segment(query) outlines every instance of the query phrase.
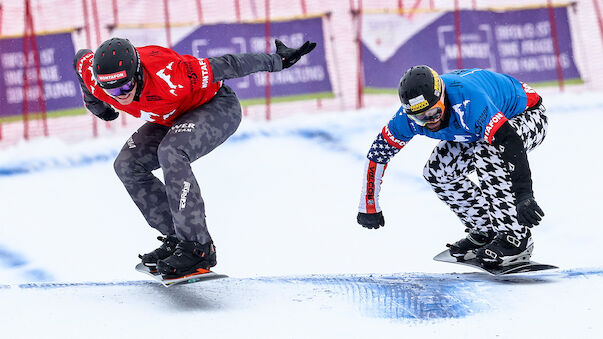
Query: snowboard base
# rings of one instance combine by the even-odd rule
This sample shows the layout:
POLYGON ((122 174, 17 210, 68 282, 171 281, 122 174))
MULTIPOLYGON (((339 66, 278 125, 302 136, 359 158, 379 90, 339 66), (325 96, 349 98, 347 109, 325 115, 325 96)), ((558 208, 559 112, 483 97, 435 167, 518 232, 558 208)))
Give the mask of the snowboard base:
POLYGON ((166 287, 169 287, 177 285, 187 284, 217 279, 225 278, 229 277, 227 275, 219 274, 212 271, 208 273, 189 275, 184 277, 171 279, 164 279, 161 274, 157 273, 152 273, 146 265, 145 267, 142 263, 138 263, 135 268, 139 272, 146 274, 152 277, 166 287))
POLYGON ((445 262, 470 266, 481 270, 495 276, 498 276, 510 274, 522 273, 555 269, 559 268, 557 266, 542 264, 532 261, 508 265, 509 266, 491 268, 482 266, 475 258, 459 261, 457 258, 450 255, 449 250, 445 250, 432 258, 436 261, 445 262))

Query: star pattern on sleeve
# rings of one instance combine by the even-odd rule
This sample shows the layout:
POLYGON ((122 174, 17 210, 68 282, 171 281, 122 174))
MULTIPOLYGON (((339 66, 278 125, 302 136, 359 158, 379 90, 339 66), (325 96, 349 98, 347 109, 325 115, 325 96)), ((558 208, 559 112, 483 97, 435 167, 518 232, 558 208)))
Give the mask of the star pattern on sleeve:
POLYGON ((388 163, 393 156, 398 153, 400 149, 392 146, 386 141, 381 132, 379 134, 373 143, 367 155, 368 159, 377 163, 384 164, 388 163))

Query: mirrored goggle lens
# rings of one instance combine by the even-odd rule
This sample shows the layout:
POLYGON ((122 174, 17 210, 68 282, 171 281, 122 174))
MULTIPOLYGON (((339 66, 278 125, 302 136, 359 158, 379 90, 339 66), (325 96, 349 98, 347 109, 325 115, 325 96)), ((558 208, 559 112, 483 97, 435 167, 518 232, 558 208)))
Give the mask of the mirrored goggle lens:
POLYGON ((441 107, 437 106, 433 107, 426 111, 418 114, 408 114, 409 119, 410 118, 416 123, 421 126, 423 126, 427 123, 434 121, 440 118, 442 111, 441 107))
POLYGON ((115 97, 128 93, 133 89, 134 85, 134 81, 133 80, 120 87, 110 89, 106 89, 106 90, 111 96, 115 96, 115 97))

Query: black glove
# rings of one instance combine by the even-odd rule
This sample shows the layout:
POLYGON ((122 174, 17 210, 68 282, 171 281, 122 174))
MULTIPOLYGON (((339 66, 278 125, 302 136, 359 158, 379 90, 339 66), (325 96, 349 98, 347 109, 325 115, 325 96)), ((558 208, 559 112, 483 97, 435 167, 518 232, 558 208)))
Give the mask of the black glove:
POLYGON ((94 111, 93 114, 95 115, 99 118, 105 121, 111 121, 116 119, 119 115, 119 113, 114 110, 111 106, 107 105, 106 105, 105 109, 97 115, 94 111))
POLYGON ((377 229, 385 224, 384 219, 382 212, 374 213, 365 213, 359 212, 357 216, 357 222, 361 225, 366 228, 373 229, 377 229))
POLYGON ((285 46, 280 40, 276 39, 275 41, 276 47, 276 54, 281 55, 282 61, 283 69, 291 67, 294 64, 304 55, 309 53, 316 47, 316 43, 307 41, 299 48, 296 49, 285 46))
POLYGON ((532 196, 519 197, 516 207, 518 218, 519 225, 520 224, 528 227, 532 227, 538 225, 544 215, 544 213, 538 205, 532 196))

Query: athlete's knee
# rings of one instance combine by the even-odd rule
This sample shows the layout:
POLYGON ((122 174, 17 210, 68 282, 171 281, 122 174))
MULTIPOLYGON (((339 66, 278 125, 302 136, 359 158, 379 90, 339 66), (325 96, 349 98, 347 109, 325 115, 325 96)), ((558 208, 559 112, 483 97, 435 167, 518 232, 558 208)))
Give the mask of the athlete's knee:
POLYGON ((170 145, 166 145, 160 144, 157 153, 159 164, 161 168, 165 168, 181 163, 190 163, 190 159, 188 153, 184 149, 170 145))
POLYGON ((436 185, 444 182, 441 177, 436 175, 435 171, 431 168, 430 163, 429 161, 424 167, 423 170, 423 177, 431 186, 436 185))
POLYGON ((122 182, 127 182, 134 181, 138 178, 146 176, 151 174, 151 171, 148 170, 139 162, 126 151, 123 151, 119 153, 114 162, 113 165, 115 172, 122 182))

